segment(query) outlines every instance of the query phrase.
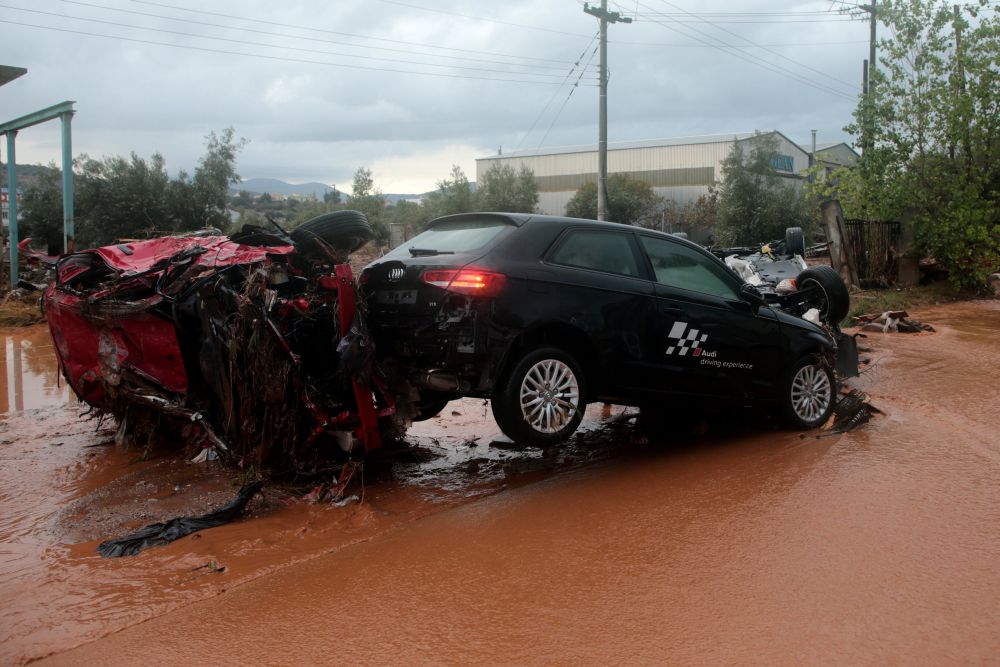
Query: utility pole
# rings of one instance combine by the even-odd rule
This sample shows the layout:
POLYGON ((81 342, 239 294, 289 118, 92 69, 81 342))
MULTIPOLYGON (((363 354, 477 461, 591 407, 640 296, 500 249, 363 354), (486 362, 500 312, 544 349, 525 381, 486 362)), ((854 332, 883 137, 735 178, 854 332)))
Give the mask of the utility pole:
POLYGON ((598 18, 600 23, 600 65, 599 128, 598 167, 598 220, 604 221, 608 218, 607 201, 607 84, 608 80, 607 71, 607 23, 632 23, 632 18, 623 17, 617 12, 607 12, 607 0, 601 0, 601 7, 597 8, 585 3, 584 12, 598 18))
POLYGON ((870 12, 870 33, 869 56, 869 69, 868 73, 869 79, 868 86, 869 94, 873 94, 874 90, 874 84, 873 77, 877 68, 876 53, 876 39, 877 11, 876 0, 872 0, 870 5, 864 7, 870 12))
POLYGON ((874 113, 873 108, 874 86, 874 76, 876 68, 876 48, 877 0, 871 0, 871 4, 859 5, 859 9, 870 13, 869 58, 866 62, 863 81, 865 117, 862 129, 863 134, 862 149, 869 149, 874 143, 874 113))

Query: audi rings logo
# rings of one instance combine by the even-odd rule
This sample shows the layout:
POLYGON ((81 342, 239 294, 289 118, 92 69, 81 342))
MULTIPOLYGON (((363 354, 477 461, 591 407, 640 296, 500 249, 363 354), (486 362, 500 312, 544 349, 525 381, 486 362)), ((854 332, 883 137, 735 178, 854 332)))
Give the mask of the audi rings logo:
POLYGON ((405 269, 397 267, 392 269, 388 272, 388 280, 393 282, 397 282, 403 278, 405 273, 405 269))

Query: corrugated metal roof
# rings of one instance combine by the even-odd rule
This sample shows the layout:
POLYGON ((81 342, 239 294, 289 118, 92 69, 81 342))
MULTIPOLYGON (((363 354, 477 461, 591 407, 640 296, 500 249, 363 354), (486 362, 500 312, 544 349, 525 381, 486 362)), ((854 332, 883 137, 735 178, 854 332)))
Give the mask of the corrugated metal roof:
MULTIPOLYGON (((754 136, 755 132, 744 132, 740 133, 731 133, 635 141, 613 142, 608 142, 608 151, 642 148, 648 148, 718 143, 747 139, 754 136)), ((529 149, 508 153, 498 154, 476 159, 481 160, 515 157, 529 157, 564 154, 596 152, 598 148, 596 144, 589 144, 538 149, 529 149)))
POLYGON ((860 155, 855 149, 846 142, 840 142, 817 143, 816 149, 817 153, 820 152, 843 145, 850 151, 860 158, 860 155))

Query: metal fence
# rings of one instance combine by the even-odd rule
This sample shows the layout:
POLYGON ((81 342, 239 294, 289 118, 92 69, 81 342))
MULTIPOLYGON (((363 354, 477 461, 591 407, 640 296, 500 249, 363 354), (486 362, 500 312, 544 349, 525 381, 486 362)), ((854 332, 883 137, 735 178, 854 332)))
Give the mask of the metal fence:
POLYGON ((900 223, 896 221, 880 221, 853 219, 845 219, 846 243, 857 267, 858 278, 863 286, 886 286, 896 283, 898 268, 900 233, 900 223))

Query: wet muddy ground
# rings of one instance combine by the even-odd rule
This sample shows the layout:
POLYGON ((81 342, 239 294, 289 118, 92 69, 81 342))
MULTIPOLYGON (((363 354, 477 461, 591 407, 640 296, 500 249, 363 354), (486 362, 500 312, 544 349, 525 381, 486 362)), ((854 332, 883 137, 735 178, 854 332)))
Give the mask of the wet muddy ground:
POLYGON ((170 453, 126 450, 113 444, 113 434, 84 419, 59 382, 44 328, 6 333, 6 413, 0 425, 0 663, 18 663, 45 656, 46 664, 560 663, 987 664, 1000 655, 1000 571, 1000 302, 974 302, 926 309, 914 315, 938 328, 935 334, 869 335, 871 368, 856 382, 885 413, 857 432, 818 439, 758 426, 704 430, 696 422, 652 436, 633 428, 624 407, 590 406, 584 434, 548 452, 505 446, 482 400, 453 402, 440 417, 413 427, 404 448, 371 465, 344 505, 308 504, 287 489, 269 489, 245 520, 200 533, 131 558, 105 560, 95 554, 96 543, 147 523, 210 508, 232 497, 237 481, 230 470, 188 464, 170 453))

